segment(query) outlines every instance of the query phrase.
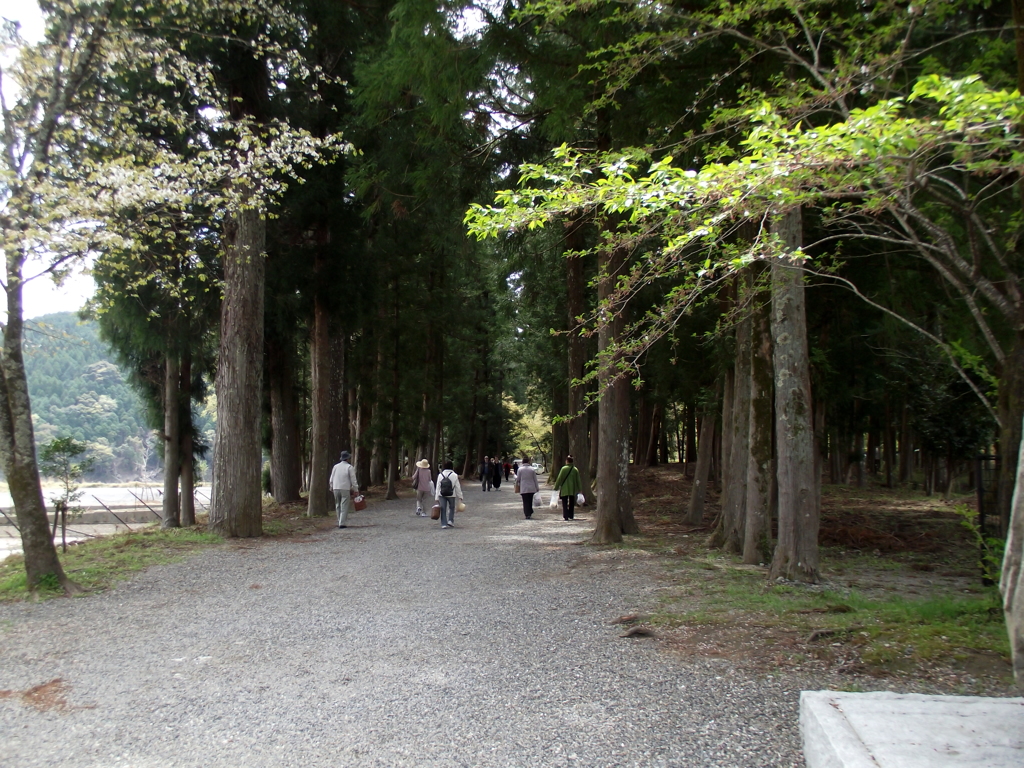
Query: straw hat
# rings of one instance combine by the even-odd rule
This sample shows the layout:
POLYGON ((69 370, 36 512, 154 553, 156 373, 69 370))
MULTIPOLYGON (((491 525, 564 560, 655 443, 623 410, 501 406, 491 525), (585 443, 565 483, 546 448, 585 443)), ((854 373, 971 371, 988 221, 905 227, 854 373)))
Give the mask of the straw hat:
POLYGON ((417 462, 416 465, 419 468, 429 468, 430 465, 428 460, 424 458, 417 462))

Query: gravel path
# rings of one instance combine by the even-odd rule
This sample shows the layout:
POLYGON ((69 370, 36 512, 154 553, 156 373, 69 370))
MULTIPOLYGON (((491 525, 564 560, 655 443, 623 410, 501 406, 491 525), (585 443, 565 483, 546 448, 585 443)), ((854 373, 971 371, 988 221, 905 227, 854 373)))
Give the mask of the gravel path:
POLYGON ((754 677, 723 662, 686 662, 662 650, 655 639, 625 639, 611 618, 657 606, 657 581, 634 553, 577 546, 590 532, 585 512, 570 523, 548 510, 527 522, 509 484, 486 495, 467 481, 467 511, 456 516, 456 528, 442 531, 436 522, 414 516, 412 501, 373 502, 343 530, 333 528, 302 542, 247 541, 202 553, 181 564, 157 567, 107 593, 82 599, 0 606, 0 766, 136 767, 429 766, 802 766, 797 723, 798 691, 787 689, 784 679, 754 677))

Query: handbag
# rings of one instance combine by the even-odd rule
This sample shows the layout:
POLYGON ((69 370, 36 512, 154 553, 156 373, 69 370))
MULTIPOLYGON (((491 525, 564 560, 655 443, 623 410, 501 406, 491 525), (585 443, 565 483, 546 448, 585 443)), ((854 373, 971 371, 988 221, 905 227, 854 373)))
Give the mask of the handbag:
POLYGON ((518 482, 517 480, 514 484, 514 488, 513 489, 515 494, 519 494, 520 492, 520 487, 518 482))
POLYGON ((430 517, 433 520, 439 520, 441 511, 440 504, 436 503, 432 507, 430 517))
POLYGON ((364 510, 366 508, 367 504, 363 495, 359 495, 353 497, 353 506, 356 511, 364 510))

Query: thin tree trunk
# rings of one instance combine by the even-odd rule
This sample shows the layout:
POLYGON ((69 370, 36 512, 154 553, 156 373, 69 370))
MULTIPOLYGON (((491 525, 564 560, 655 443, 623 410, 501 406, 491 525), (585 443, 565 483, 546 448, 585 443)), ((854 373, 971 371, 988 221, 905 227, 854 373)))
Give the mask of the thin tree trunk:
POLYGON ((559 380, 552 389, 552 407, 556 416, 562 419, 552 425, 552 450, 550 472, 557 472, 565 463, 565 457, 571 453, 569 446, 569 429, 567 424, 564 420, 569 410, 569 394, 568 389, 563 380, 559 380))
POLYGON ((192 354, 187 345, 181 356, 180 389, 179 393, 181 448, 180 447, 181 485, 179 506, 180 512, 180 526, 190 527, 196 524, 195 512, 194 443, 194 425, 192 415, 192 354))
POLYGON ((338 459, 328 455, 330 423, 330 393, 331 373, 329 319, 325 297, 318 293, 314 299, 314 320, 310 351, 311 377, 311 468, 306 516, 311 517, 321 517, 328 515, 327 500, 329 492, 329 477, 332 459, 338 459))
POLYGON ((648 431, 650 419, 650 410, 647 393, 642 391, 638 398, 634 433, 632 439, 632 453, 635 464, 639 467, 646 467, 646 450, 648 446, 648 431))
POLYGON ((730 475, 728 465, 731 454, 731 439, 733 432, 733 422, 735 414, 733 403, 733 399, 735 380, 735 367, 733 366, 726 371, 723 382, 723 393, 721 403, 721 419, 722 423, 721 432, 717 435, 718 443, 718 450, 716 454, 718 461, 717 469, 720 494, 720 507, 724 507, 727 503, 730 490, 724 479, 730 475))
POLYGON ((743 306, 750 297, 751 275, 749 270, 737 278, 737 303, 742 314, 736 325, 735 359, 731 388, 728 442, 728 454, 724 457, 723 494, 722 511, 718 525, 709 542, 711 546, 719 547, 730 553, 741 554, 743 550, 746 511, 750 429, 751 365, 751 321, 749 310, 743 306))
POLYGON ((399 405, 400 375, 400 311, 399 284, 397 277, 393 280, 394 335, 393 340, 392 380, 391 385, 392 390, 389 437, 390 444, 389 449, 386 500, 394 500, 398 498, 397 489, 399 458, 399 405))
POLYGON ((245 208, 235 216, 234 232, 228 236, 224 256, 225 285, 221 317, 221 334, 216 381, 217 407, 217 432, 210 520, 210 529, 229 537, 253 537, 262 535, 261 443, 264 282, 265 278, 265 219, 255 208, 245 208))
POLYGON ((474 368, 473 394, 468 422, 468 427, 465 445, 467 450, 461 474, 464 477, 475 477, 477 468, 482 461, 483 453, 483 441, 482 436, 478 441, 476 429, 477 415, 479 408, 479 397, 481 372, 479 368, 474 368))
POLYGON ((879 441, 879 434, 874 417, 869 421, 869 427, 867 439, 866 464, 867 473, 872 477, 876 477, 879 473, 878 453, 879 441))
POLYGON ((900 461, 899 472, 899 483, 904 484, 909 482, 912 476, 912 466, 913 456, 911 431, 909 423, 909 409, 906 403, 901 404, 901 418, 899 445, 899 457, 900 461))
POLYGON ((856 456, 856 460, 853 466, 856 483, 856 487, 860 488, 864 488, 864 481, 866 457, 866 453, 864 447, 864 433, 859 428, 856 434, 854 450, 856 456))
POLYGON ((885 399, 885 418, 883 446, 885 470, 885 484, 887 488, 894 488, 895 450, 895 431, 892 421, 892 414, 888 395, 885 399))
MULTIPOLYGON (((346 374, 347 336, 337 329, 332 329, 330 341, 330 388, 328 440, 328 464, 330 465, 340 454, 342 450, 351 450, 351 429, 349 421, 349 391, 346 374)), ((328 488, 327 499, 327 509, 332 513, 336 511, 333 493, 328 488)))
MULTIPOLYGON (((580 473, 582 489, 587 504, 591 506, 595 503, 595 496, 591 479, 593 475, 590 464, 591 450, 589 431, 589 413, 586 409, 586 386, 580 382, 584 375, 587 358, 586 349, 586 339, 578 330, 579 319, 585 312, 585 291, 584 262, 582 257, 572 256, 566 259, 567 273, 568 351, 569 405, 570 420, 568 426, 569 451, 574 455, 575 465, 580 473)), ((569 237, 578 237, 579 226, 570 231, 569 237)), ((569 244, 571 248, 579 250, 576 240, 570 240, 569 244)))
POLYGON ((686 405, 685 438, 685 460, 688 469, 690 464, 696 462, 698 453, 697 447, 696 406, 694 402, 686 405))
POLYGON ((368 398, 366 384, 360 384, 357 390, 357 433, 355 437, 356 452, 356 470, 359 486, 364 489, 369 486, 371 473, 371 455, 370 440, 371 406, 368 398))
POLYGON ((280 504, 298 501, 301 497, 301 461, 296 396, 293 380, 294 373, 289 357, 277 342, 273 341, 267 344, 267 371, 271 410, 271 491, 275 500, 280 504))
POLYGON ((180 528, 179 488, 181 431, 180 426, 180 416, 181 406, 179 394, 180 386, 180 362, 176 352, 170 351, 165 355, 164 402, 164 427, 162 436, 164 449, 164 476, 161 529, 180 528))
MULTIPOLYGON (((820 525, 820 485, 815 479, 814 435, 806 316, 802 273, 790 257, 782 256, 772 262, 772 335, 775 341, 774 353, 778 499, 778 538, 770 573, 772 580, 781 577, 796 581, 815 582, 819 580, 818 532, 820 525)), ((789 253, 802 245, 802 215, 798 207, 775 219, 773 227, 789 253)))
POLYGON ((697 445, 697 457, 693 483, 687 513, 687 522, 691 525, 698 526, 702 524, 706 494, 715 445, 715 436, 716 418, 713 412, 706 412, 701 421, 700 435, 697 445))
POLYGON ((664 415, 664 406, 660 406, 662 410, 658 420, 657 439, 657 452, 656 457, 658 462, 662 464, 668 464, 670 460, 669 453, 669 440, 666 421, 664 415))
POLYGON ((751 383, 746 491, 743 562, 747 564, 757 564, 769 561, 771 550, 771 532, 770 519, 773 447, 772 442, 774 388, 773 383, 772 341, 770 325, 769 297, 758 294, 752 307, 751 338, 751 383))
POLYGON ((29 589, 33 591, 44 581, 55 578, 67 592, 78 591, 77 585, 68 578, 62 568, 49 527, 36 460, 34 431, 23 354, 22 269, 25 255, 13 244, 7 251, 7 322, 3 329, 3 352, 0 363, 0 457, 15 509, 29 589))
POLYGON ((663 404, 656 401, 651 409, 648 434, 646 444, 643 449, 643 463, 641 466, 653 467, 658 465, 658 450, 661 433, 663 404))
POLYGON ((829 432, 829 451, 830 473, 830 482, 837 485, 843 483, 842 456, 842 447, 843 443, 840 439, 838 430, 834 428, 829 432))
MULTIPOLYGON (((372 448, 370 464, 370 485, 380 485, 384 483, 386 468, 385 460, 384 441, 382 437, 374 437, 372 444, 372 448)), ((373 421, 375 425, 379 425, 381 406, 379 402, 374 405, 374 416, 373 421)))

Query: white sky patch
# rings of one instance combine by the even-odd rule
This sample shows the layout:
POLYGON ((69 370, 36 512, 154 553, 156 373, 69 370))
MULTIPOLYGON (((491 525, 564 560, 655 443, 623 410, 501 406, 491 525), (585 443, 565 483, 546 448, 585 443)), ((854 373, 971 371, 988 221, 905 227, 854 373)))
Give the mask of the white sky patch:
POLYGON ((454 32, 455 38, 461 41, 473 36, 476 36, 485 25, 485 19, 481 10, 475 7, 467 7, 462 10, 456 22, 454 32))
POLYGON ((43 33, 43 19, 38 3, 34 0, 0 0, 0 17, 19 22, 21 26, 20 32, 23 39, 29 42, 35 42, 41 40, 43 33))
MULTIPOLYGON (((23 298, 24 318, 29 319, 57 312, 76 312, 95 294, 95 283, 90 275, 83 274, 77 267, 73 274, 69 275, 60 287, 56 286, 49 275, 42 275, 26 283, 23 288, 23 298)), ((0 292, 0 306, 6 311, 6 295, 0 292)))

